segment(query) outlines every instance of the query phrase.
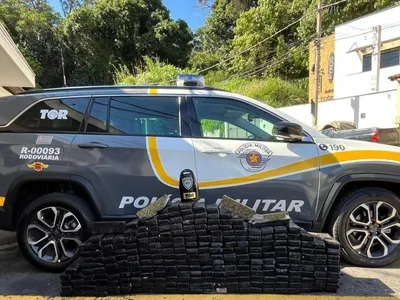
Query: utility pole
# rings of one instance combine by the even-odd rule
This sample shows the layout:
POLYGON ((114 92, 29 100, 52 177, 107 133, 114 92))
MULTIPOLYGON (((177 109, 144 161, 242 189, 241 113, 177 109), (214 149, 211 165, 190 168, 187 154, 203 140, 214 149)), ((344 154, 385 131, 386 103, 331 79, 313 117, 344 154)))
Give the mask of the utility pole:
POLYGON ((66 79, 65 70, 64 58, 63 53, 62 46, 60 47, 61 53, 62 66, 63 76, 63 84, 64 82, 63 86, 66 87, 67 87, 66 79))
POLYGON ((371 80, 371 91, 375 92, 379 92, 380 71, 381 55, 381 33, 382 29, 381 24, 377 26, 373 27, 373 38, 372 45, 371 66, 371 75, 372 73, 371 80))
POLYGON ((321 40, 321 29, 322 11, 321 6, 322 8, 321 0, 318 0, 317 9, 317 20, 316 29, 315 48, 316 46, 315 53, 315 86, 314 97, 313 102, 314 100, 313 119, 313 126, 316 126, 318 122, 318 98, 319 94, 320 76, 320 72, 321 40))

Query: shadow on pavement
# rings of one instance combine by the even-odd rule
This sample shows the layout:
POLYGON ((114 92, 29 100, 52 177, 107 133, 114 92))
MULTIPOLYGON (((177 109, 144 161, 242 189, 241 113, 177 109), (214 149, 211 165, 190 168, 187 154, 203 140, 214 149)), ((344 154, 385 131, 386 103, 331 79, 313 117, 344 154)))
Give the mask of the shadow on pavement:
POLYGON ((355 266, 342 261, 341 266, 342 273, 341 278, 341 285, 338 295, 349 296, 387 296, 395 294, 400 295, 400 260, 399 260, 387 266, 379 268, 364 268, 355 266))
POLYGON ((57 296, 59 293, 59 274, 45 273, 35 268, 23 257, 18 248, 18 246, 13 246, 15 247, 0 251, 0 295, 27 295, 50 296, 57 296))

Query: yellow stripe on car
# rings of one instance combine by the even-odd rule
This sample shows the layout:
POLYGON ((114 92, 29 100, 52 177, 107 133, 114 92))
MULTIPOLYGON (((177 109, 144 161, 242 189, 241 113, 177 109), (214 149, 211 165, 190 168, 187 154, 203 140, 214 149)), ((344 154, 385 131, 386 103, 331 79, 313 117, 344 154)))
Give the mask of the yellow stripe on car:
MULTIPOLYGON (((273 169, 264 171, 246 176, 208 181, 199 181, 199 187, 208 188, 243 184, 280 177, 307 171, 318 168, 320 166, 321 168, 345 163, 361 161, 386 161, 400 163, 400 152, 396 152, 381 150, 349 150, 347 151, 336 152, 314 157, 273 169)), ((162 164, 158 150, 157 145, 156 137, 149 137, 148 140, 150 159, 156 172, 161 180, 166 184, 171 186, 178 187, 179 183, 178 180, 173 178, 166 172, 162 164)))
POLYGON ((150 156, 151 161, 158 175, 162 181, 166 184, 171 186, 178 187, 179 185, 179 181, 169 176, 166 172, 162 165, 162 164, 157 147, 157 142, 155 137, 149 137, 148 140, 148 149, 150 156))
POLYGON ((151 88, 148 90, 148 94, 158 94, 158 89, 156 88, 151 88))
POLYGON ((357 161, 368 160, 374 160, 374 161, 378 160, 392 161, 390 162, 400 163, 400 152, 396 152, 381 150, 351 150, 349 151, 337 152, 325 155, 320 156, 320 163, 321 167, 328 165, 335 164, 357 161))
POLYGON ((258 173, 240 177, 225 179, 199 182, 199 187, 213 187, 226 186, 238 184, 250 183, 256 181, 278 177, 292 173, 301 172, 308 170, 317 168, 319 157, 315 157, 309 159, 290 164, 285 166, 270 170, 264 171, 258 173))
POLYGON ((5 201, 5 197, 0 197, 0 207, 2 207, 4 205, 5 201))

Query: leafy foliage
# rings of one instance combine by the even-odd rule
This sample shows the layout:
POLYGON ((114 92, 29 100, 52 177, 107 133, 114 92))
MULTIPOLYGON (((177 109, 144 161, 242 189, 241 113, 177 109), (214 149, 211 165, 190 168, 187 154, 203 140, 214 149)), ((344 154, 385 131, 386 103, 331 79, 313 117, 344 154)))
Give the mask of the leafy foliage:
MULTIPOLYGON (((227 74, 223 71, 216 71, 207 73, 205 79, 207 85, 224 90, 242 94, 266 103, 272 106, 277 107, 305 103, 308 101, 308 88, 306 79, 291 81, 286 81, 279 78, 261 78, 241 79, 239 78, 229 79, 227 74)), ((177 74, 188 73, 197 73, 197 70, 187 68, 183 69, 162 62, 158 59, 152 59, 149 57, 144 57, 144 65, 131 70, 125 65, 120 65, 115 68, 114 77, 114 83, 120 85, 138 85, 154 83, 165 85, 175 85, 177 74)), ((212 121, 208 121, 204 124, 207 128, 220 129, 221 125, 212 121)))
POLYGON ((174 66, 170 64, 163 63, 158 59, 152 59, 147 56, 142 59, 144 59, 144 65, 136 68, 131 72, 126 65, 119 65, 116 69, 114 73, 114 83, 118 85, 135 85, 152 84, 171 85, 175 84, 177 75, 183 73, 190 73, 194 70, 186 69, 182 69, 174 66))
POLYGON ((168 12, 159 0, 117 0, 113 1, 103 0, 98 0, 92 5, 82 6, 72 11, 62 23, 62 31, 74 62, 74 67, 69 77, 80 79, 72 84, 112 84, 113 65, 124 64, 140 65, 143 56, 159 57, 161 61, 166 61, 179 67, 185 67, 192 48, 191 42, 193 38, 192 33, 185 22, 181 20, 177 21, 170 20, 168 12))
MULTIPOLYGON (((198 0, 201 4, 210 8, 211 12, 203 27, 193 33, 184 21, 171 19, 167 9, 160 0, 59 0, 64 12, 62 16, 53 10, 47 0, 0 0, 0 19, 6 26, 12 37, 36 74, 38 86, 46 88, 62 86, 61 54, 63 54, 68 85, 129 84, 157 83, 174 85, 177 73, 200 73, 206 76, 206 84, 253 97, 274 106, 280 106, 307 102, 308 46, 315 31, 316 18, 315 9, 317 0, 198 0), (289 27, 278 34, 273 35, 285 26, 289 27), (288 26, 303 16, 301 22, 288 26)), ((352 0, 335 5, 323 13, 323 30, 325 35, 331 34, 336 25, 396 4, 396 0, 352 0)), ((338 0, 323 0, 324 6, 338 0)), ((217 124, 210 124, 209 128, 219 128, 217 124)))
POLYGON ((224 129, 224 122, 215 120, 208 120, 202 119, 201 122, 201 124, 203 132, 212 132, 216 130, 220 130, 220 138, 222 135, 221 133, 224 129))
POLYGON ((83 4, 82 2, 84 1, 80 0, 60 0, 60 4, 61 4, 64 15, 66 15, 72 11, 74 9, 82 5, 83 4))
POLYGON ((234 79, 218 82, 213 85, 214 87, 241 94, 255 99, 265 103, 274 107, 286 106, 307 103, 308 99, 308 88, 306 79, 293 81, 286 81, 279 78, 267 77, 268 78, 238 79, 234 79))
POLYGON ((60 0, 64 11, 64 18, 54 11, 46 0, 1 0, 0 5, 0 18, 6 25, 12 37, 35 71, 39 85, 45 87, 57 87, 62 86, 61 49, 63 52, 68 85, 86 85, 109 84, 113 82, 114 65, 122 64, 139 66, 143 61, 143 56, 159 57, 160 61, 169 63, 182 68, 186 66, 193 48, 193 34, 186 22, 181 20, 174 21, 169 17, 169 12, 160 0, 60 0))
MULTIPOLYGON (((190 61, 191 65, 205 67, 202 69, 208 69, 213 66, 209 71, 223 70, 228 72, 227 76, 245 78, 250 75, 277 77, 289 80, 308 77, 308 45, 315 33, 316 15, 315 11, 317 0, 261 0, 255 1, 215 0, 212 5, 212 12, 204 26, 197 31, 199 43, 196 53, 190 61), (273 36, 278 30, 288 27, 277 35, 273 36), (301 21, 289 27, 289 25, 303 17, 301 21), (210 52, 214 54, 206 56, 210 52)), ((324 36, 332 33, 336 25, 390 6, 396 4, 397 0, 352 0, 335 5, 323 12, 323 28, 324 36)), ((323 5, 334 4, 338 0, 323 0, 323 5)), ((206 0, 206 4, 211 5, 206 0)))
POLYGON ((53 86, 62 84, 62 78, 60 56, 57 34, 57 26, 60 21, 60 16, 54 12, 45 0, 33 0, 29 1, 17 0, 4 0, 0 2, 0 20, 5 24, 6 28, 35 73, 36 74, 38 83, 42 86, 53 86))

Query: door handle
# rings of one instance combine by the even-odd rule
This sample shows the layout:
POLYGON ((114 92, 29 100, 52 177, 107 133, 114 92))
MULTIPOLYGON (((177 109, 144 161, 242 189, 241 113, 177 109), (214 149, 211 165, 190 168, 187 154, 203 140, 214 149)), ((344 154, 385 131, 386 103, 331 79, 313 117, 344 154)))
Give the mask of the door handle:
POLYGON ((108 148, 109 146, 105 144, 97 142, 89 142, 87 143, 82 143, 78 144, 79 149, 80 148, 87 149, 101 149, 108 148))
POLYGON ((221 148, 207 148, 205 149, 201 149, 201 152, 205 154, 224 154, 228 155, 234 153, 230 150, 221 148))

